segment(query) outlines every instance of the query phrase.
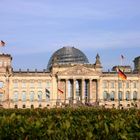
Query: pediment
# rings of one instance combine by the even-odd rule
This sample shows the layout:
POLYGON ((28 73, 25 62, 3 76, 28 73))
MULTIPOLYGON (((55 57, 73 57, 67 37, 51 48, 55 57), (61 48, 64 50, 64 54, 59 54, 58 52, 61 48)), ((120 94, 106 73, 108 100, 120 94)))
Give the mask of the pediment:
POLYGON ((74 67, 66 69, 66 70, 56 73, 59 75, 64 75, 62 76, 69 75, 73 75, 71 76, 78 75, 82 75, 80 76, 87 75, 94 75, 96 73, 95 70, 91 70, 90 68, 87 68, 83 66, 74 66, 74 67))

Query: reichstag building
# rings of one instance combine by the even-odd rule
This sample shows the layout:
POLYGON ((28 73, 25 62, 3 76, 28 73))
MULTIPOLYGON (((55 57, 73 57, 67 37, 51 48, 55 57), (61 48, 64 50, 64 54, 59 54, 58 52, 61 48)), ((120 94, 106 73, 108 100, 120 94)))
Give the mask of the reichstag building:
POLYGON ((8 54, 0 54, 0 108, 35 108, 54 107, 58 106, 61 107, 71 105, 82 105, 101 106, 109 108, 118 108, 118 106, 122 108, 126 108, 133 107, 140 108, 140 56, 134 58, 134 69, 131 68, 131 66, 118 66, 123 70, 127 77, 127 80, 122 80, 118 78, 118 74, 116 70, 117 65, 113 67, 111 71, 103 71, 102 64, 100 60, 100 57, 97 53, 96 59, 94 64, 89 63, 88 59, 84 53, 80 50, 74 47, 63 47, 53 53, 48 63, 47 68, 41 71, 36 70, 34 71, 27 69, 27 71, 17 70, 19 71, 14 71, 12 65, 12 56, 8 54))

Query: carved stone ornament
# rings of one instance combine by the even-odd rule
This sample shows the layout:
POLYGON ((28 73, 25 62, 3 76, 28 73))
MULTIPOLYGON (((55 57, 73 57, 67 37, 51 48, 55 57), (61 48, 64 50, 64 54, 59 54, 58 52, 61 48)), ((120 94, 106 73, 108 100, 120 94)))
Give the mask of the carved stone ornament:
POLYGON ((65 75, 63 76, 68 75, 79 75, 83 76, 84 75, 89 75, 87 76, 91 75, 91 76, 95 74, 96 72, 93 70, 91 70, 83 66, 75 66, 73 67, 68 69, 60 72, 59 71, 57 75, 65 75))

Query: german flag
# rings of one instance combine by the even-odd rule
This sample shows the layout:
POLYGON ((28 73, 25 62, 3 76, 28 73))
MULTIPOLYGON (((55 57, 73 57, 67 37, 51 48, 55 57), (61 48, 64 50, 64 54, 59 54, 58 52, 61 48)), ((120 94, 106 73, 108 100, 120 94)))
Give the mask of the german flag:
POLYGON ((122 80, 126 80, 127 78, 127 77, 124 73, 124 72, 119 69, 118 70, 118 75, 122 80))
POLYGON ((5 42, 1 40, 0 43, 0 47, 4 47, 5 46, 5 42))
POLYGON ((58 88, 58 90, 62 95, 63 93, 63 91, 62 90, 58 88))

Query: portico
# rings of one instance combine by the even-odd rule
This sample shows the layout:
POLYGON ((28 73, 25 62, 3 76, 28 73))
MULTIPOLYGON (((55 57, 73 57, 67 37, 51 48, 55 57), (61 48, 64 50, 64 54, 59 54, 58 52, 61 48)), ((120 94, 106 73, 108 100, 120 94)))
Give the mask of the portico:
POLYGON ((98 100, 98 79, 93 79, 89 78, 91 79, 83 78, 78 78, 74 77, 76 78, 71 79, 73 78, 62 79, 64 78, 58 79, 58 90, 57 95, 58 93, 57 99, 64 103, 68 104, 77 103, 86 103, 86 102, 90 103, 97 102, 98 100), (62 92, 58 91, 61 90, 62 92))

